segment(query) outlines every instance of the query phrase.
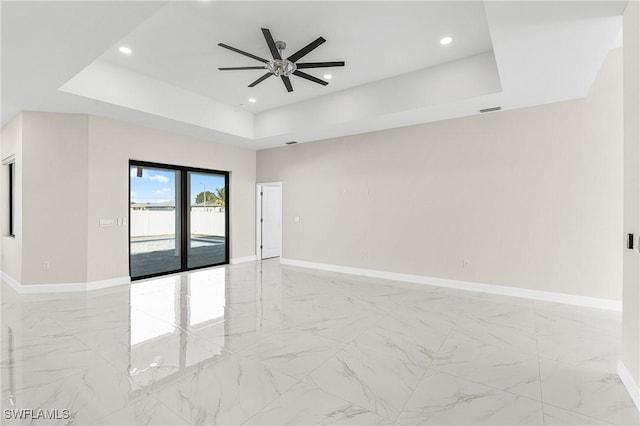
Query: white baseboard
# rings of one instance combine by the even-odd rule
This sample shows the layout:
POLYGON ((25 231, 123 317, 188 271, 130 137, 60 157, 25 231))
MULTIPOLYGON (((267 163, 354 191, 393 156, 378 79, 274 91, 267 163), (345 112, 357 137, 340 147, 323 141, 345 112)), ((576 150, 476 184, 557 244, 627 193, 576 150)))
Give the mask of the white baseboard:
POLYGON ((617 370, 619 376, 621 380, 628 392, 637 408, 640 410, 640 389, 622 361, 619 360, 617 370))
POLYGON ((575 305, 622 312, 622 302, 620 301, 559 293, 494 285, 416 275, 415 275, 335 265, 281 258, 281 263, 289 265, 321 270, 406 282, 487 293, 516 297, 575 305))
POLYGON ((21 286, 19 282, 4 272, 0 272, 0 279, 4 282, 5 282, 14 290, 19 293, 20 292, 20 288, 21 286))
POLYGON ((2 271, 1 275, 3 281, 7 283, 11 287, 19 294, 32 294, 53 293, 84 292, 112 287, 130 283, 130 277, 123 277, 105 280, 86 282, 88 283, 68 283, 46 284, 41 284, 25 285, 20 283, 2 271))
POLYGON ((108 288, 127 284, 131 283, 131 279, 128 275, 123 277, 87 282, 86 285, 86 290, 88 291, 108 288))
POLYGON ((256 261, 257 259, 256 255, 252 255, 252 256, 241 257, 237 258, 231 258, 230 260, 230 264, 234 265, 235 264, 251 262, 256 261))

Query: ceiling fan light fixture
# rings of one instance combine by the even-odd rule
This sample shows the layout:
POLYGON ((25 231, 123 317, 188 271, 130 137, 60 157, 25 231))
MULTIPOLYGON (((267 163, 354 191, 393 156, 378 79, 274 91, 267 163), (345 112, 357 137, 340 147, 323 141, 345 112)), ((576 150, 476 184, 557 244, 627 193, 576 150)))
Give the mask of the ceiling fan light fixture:
POLYGON ((327 80, 333 79, 331 78, 334 77, 330 74, 326 74, 322 77, 327 80))
POLYGON ((252 103, 256 103, 257 100, 254 98, 250 98, 249 97, 248 102, 252 103))
POLYGON ((275 59, 268 62, 266 66, 267 70, 277 77, 284 76, 288 77, 296 71, 297 69, 296 65, 292 62, 288 60, 284 59, 275 59))
POLYGON ((119 49, 119 51, 123 54, 127 55, 131 55, 132 53, 132 49, 126 46, 121 46, 119 49))

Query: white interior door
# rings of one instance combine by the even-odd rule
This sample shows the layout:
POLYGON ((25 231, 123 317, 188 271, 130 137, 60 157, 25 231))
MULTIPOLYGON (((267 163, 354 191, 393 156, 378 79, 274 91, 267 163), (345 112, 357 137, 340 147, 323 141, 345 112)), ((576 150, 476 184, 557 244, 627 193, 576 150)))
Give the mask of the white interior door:
POLYGON ((261 251, 263 259, 281 256, 282 244, 282 191, 281 186, 277 186, 261 185, 261 216, 262 220, 261 225, 262 230, 261 241, 262 249, 261 251))

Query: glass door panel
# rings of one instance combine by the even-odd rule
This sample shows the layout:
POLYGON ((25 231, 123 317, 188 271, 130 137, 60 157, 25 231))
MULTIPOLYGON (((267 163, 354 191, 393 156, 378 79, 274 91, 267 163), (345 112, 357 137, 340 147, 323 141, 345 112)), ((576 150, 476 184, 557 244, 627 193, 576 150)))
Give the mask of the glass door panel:
POLYGON ((225 174, 187 171, 190 208, 188 226, 189 242, 188 246, 187 267, 192 268, 222 264, 226 262, 227 256, 227 239, 226 206, 227 196, 226 192, 227 182, 225 174))
POLYGON ((182 261, 181 256, 181 207, 180 203, 181 183, 181 174, 179 170, 131 165, 130 170, 130 269, 131 277, 136 278, 181 270, 182 261))

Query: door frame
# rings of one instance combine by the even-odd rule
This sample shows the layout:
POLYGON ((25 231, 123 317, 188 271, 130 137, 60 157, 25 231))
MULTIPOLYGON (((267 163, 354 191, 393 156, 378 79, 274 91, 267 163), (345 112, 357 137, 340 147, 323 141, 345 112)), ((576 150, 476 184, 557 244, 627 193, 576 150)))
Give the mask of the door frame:
POLYGON ((282 235, 283 231, 282 210, 282 197, 283 193, 282 188, 283 186, 282 181, 272 181, 270 182, 260 182, 256 184, 256 257, 258 261, 262 261, 262 224, 261 220, 262 216, 262 210, 261 187, 264 186, 272 186, 279 187, 281 192, 281 206, 280 210, 281 220, 281 225, 280 236, 281 246, 280 257, 282 257, 282 235))
POLYGON ((143 161, 129 159, 127 172, 128 180, 128 202, 127 206, 128 210, 128 253, 129 275, 131 281, 139 280, 178 273, 217 266, 228 264, 230 263, 230 197, 229 193, 230 179, 230 172, 218 170, 143 161), (180 173, 181 200, 180 204, 181 216, 180 230, 181 236, 180 247, 181 245, 181 267, 177 270, 155 273, 142 276, 132 277, 131 270, 131 177, 130 175, 132 167, 142 167, 174 170, 180 173), (188 236, 190 212, 190 201, 186 200, 188 191, 188 183, 186 177, 189 172, 219 174, 225 176, 225 258, 224 262, 215 264, 193 267, 188 267, 189 238, 188 236))

